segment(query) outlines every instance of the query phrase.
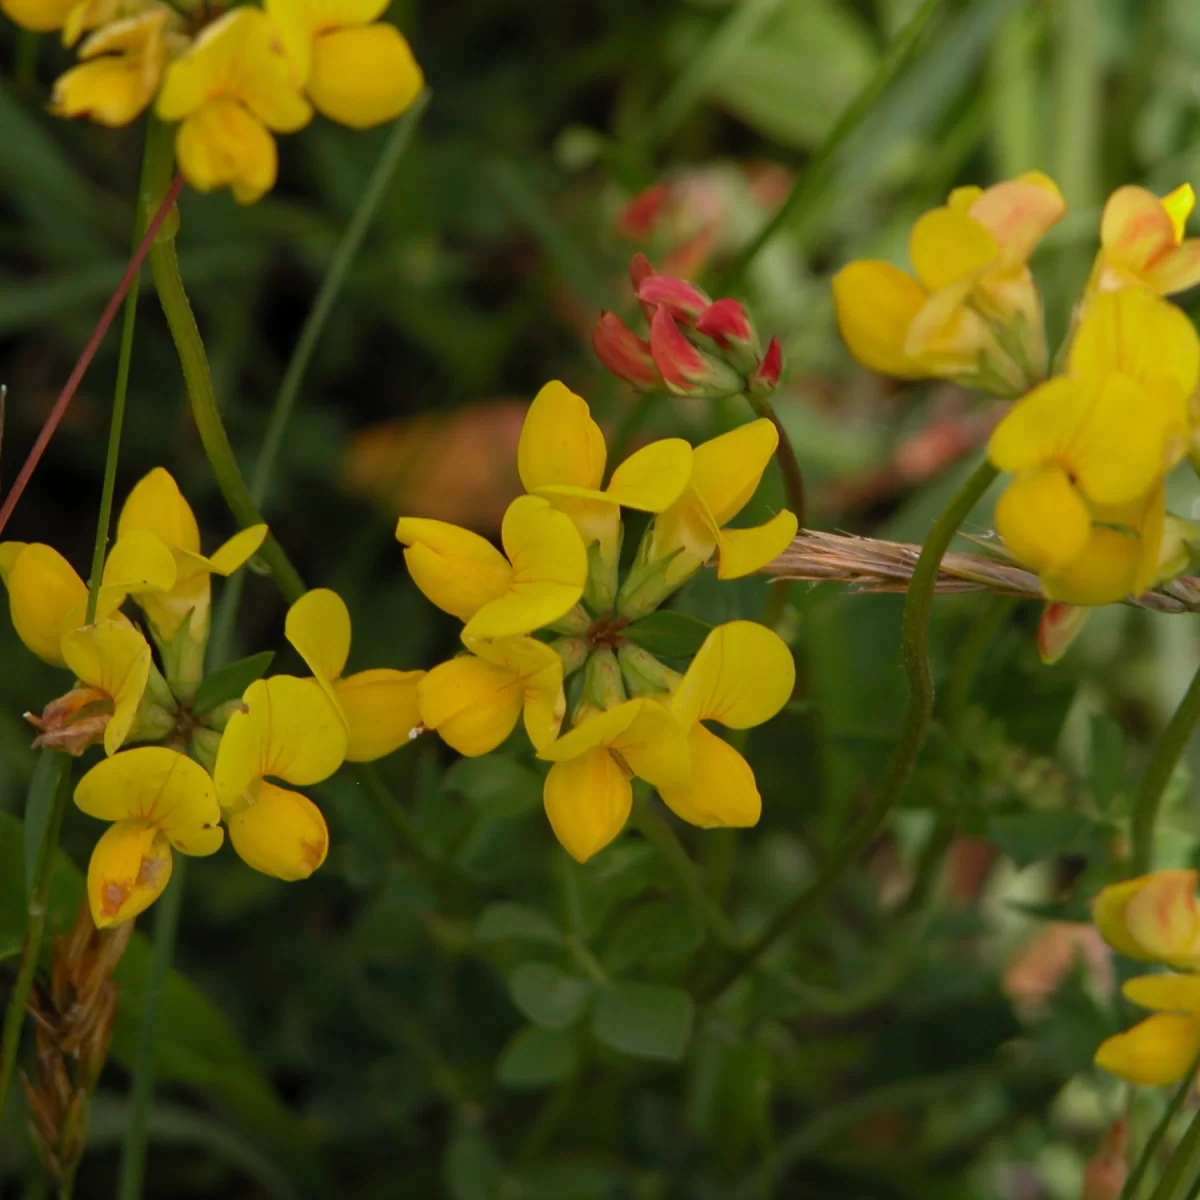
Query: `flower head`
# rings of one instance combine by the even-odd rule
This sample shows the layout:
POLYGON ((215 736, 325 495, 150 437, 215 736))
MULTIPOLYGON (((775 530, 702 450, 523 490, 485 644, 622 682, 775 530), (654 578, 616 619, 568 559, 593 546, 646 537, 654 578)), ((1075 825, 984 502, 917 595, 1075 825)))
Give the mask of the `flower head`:
POLYGON ((82 812, 113 823, 94 847, 88 869, 87 892, 94 922, 100 928, 128 921, 148 907, 163 892, 172 872, 172 848, 190 855, 209 855, 219 849, 224 837, 213 782, 201 766, 176 751, 162 747, 141 747, 106 758, 85 774, 75 789, 75 802, 82 812))
POLYGON ((336 593, 328 589, 315 589, 302 596, 288 611, 284 630, 288 640, 298 651, 342 719, 348 736, 345 758, 352 762, 371 761, 389 754, 409 739, 420 720, 417 704, 417 687, 426 674, 422 671, 403 671, 379 667, 347 675, 343 675, 351 644, 351 620, 346 605, 336 593))
POLYGON ((1192 970, 1200 969, 1200 911, 1196 902, 1197 872, 1192 869, 1158 871, 1103 888, 1093 903, 1093 918, 1100 933, 1113 948, 1128 957, 1144 961, 1161 962, 1177 968, 1192 970))
POLYGON ((1092 287, 1102 292, 1131 286, 1143 288, 1159 295, 1167 295, 1182 291, 1200 282, 1200 239, 1184 238, 1186 224, 1195 202, 1195 192, 1186 184, 1161 198, 1141 187, 1126 185, 1116 190, 1106 203, 1101 220, 1101 248, 1092 275, 1092 287))
POLYGON ((1122 994, 1135 1005, 1155 1011, 1153 1015, 1143 1020, 1126 1032, 1107 1038, 1096 1051, 1094 1060, 1097 1066, 1133 1083, 1150 1086, 1171 1084, 1182 1080, 1200 1052, 1200 976, 1160 974, 1130 978, 1122 987, 1122 994))

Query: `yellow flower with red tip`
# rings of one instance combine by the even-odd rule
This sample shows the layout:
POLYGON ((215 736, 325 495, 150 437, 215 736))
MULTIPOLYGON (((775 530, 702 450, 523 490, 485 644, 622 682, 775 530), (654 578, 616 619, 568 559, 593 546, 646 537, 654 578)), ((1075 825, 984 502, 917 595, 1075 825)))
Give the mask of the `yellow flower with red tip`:
POLYGON ((505 555, 477 534, 445 522, 422 518, 400 518, 395 537, 406 546, 404 557, 414 583, 434 604, 465 622, 466 637, 497 638, 526 634, 560 619, 574 607, 582 595, 588 572, 587 555, 582 538, 570 518, 541 497, 526 495, 515 499, 505 513, 500 533, 505 555))
POLYGON ((1161 962, 1180 969, 1200 970, 1200 908, 1196 905, 1197 872, 1191 869, 1157 871, 1104 888, 1093 902, 1093 919, 1099 932, 1114 949, 1128 957, 1144 961, 1161 962))
POLYGON ((885 261, 854 261, 835 276, 833 286, 839 328, 851 352, 868 368, 902 378, 942 377, 968 379, 989 390, 1015 396, 1044 369, 1045 352, 1040 298, 1026 264, 1040 239, 1065 213, 1065 203, 1055 184, 1041 173, 1031 172, 985 189, 965 186, 952 192, 946 205, 926 213, 914 224, 908 248, 916 279, 885 261))
POLYGON ((221 738, 213 774, 217 798, 235 850, 252 868, 288 881, 305 879, 323 863, 328 849, 328 831, 320 810, 303 794, 268 781, 269 776, 297 786, 313 785, 331 776, 344 760, 348 742, 344 721, 316 680, 276 676, 251 684, 242 697, 243 710, 232 714, 221 738))
POLYGON ((86 773, 75 788, 75 802, 84 813, 113 823, 93 849, 87 875, 87 892, 93 919, 99 929, 121 923, 143 912, 163 891, 173 870, 172 848, 189 855, 210 855, 220 847, 224 838, 213 781, 201 766, 176 751, 162 747, 141 747, 106 758, 86 773))
POLYGON ((1190 435, 1189 399, 1200 378, 1200 340, 1182 312, 1140 288, 1099 294, 1088 306, 1071 347, 1068 373, 1037 387, 1014 406, 992 434, 987 453, 995 466, 1016 476, 996 506, 995 522, 1013 556, 1039 573, 1047 597, 1083 606, 1107 603, 1144 590, 1157 575, 1163 528, 1162 479, 1185 453, 1190 435))
POLYGON ((300 654, 340 716, 348 734, 345 759, 356 762, 372 761, 393 752, 410 738, 420 721, 416 692, 426 673, 422 671, 402 671, 389 668, 375 668, 348 675, 343 674, 351 647, 351 620, 343 599, 329 589, 313 589, 293 604, 288 612, 284 628, 288 640, 300 654))
POLYGON ((1101 220, 1101 248, 1093 272, 1091 286, 1101 292, 1130 286, 1144 288, 1159 295, 1168 295, 1185 290, 1200 283, 1200 239, 1184 237, 1187 222, 1195 203, 1195 193, 1190 185, 1185 184, 1161 198, 1141 187, 1129 185, 1117 189, 1106 203, 1101 220))

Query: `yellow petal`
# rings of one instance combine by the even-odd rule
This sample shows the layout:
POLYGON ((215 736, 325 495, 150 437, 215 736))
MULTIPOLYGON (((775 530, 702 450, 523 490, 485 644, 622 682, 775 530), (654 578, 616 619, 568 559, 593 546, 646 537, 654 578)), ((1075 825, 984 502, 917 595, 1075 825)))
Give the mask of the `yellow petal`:
POLYGON ((479 535, 446 522, 421 518, 400 518, 396 528, 396 538, 407 547, 404 557, 413 581, 428 599, 440 608, 464 621, 468 620, 485 605, 506 594, 512 579, 512 568, 497 549, 479 535))
POLYGON ((915 223, 910 236, 909 255, 917 278, 928 291, 939 291, 998 259, 1000 248, 994 236, 980 223, 960 210, 943 207, 925 213, 915 223))
MULTIPOLYGON (((1152 879, 1153 875, 1144 875, 1105 887, 1092 901, 1092 916, 1097 929, 1109 945, 1125 956, 1144 961, 1152 961, 1152 957, 1131 935, 1126 925, 1125 914, 1129 903, 1152 879)), ((1188 872, 1193 875, 1192 886, 1195 882, 1194 872, 1188 872)))
POLYGON ((691 765, 686 732, 674 715, 663 704, 651 699, 643 699, 632 703, 640 703, 641 707, 630 724, 613 739, 611 747, 635 775, 658 788, 682 787, 690 780, 691 765))
POLYGON ((635 698, 610 709, 596 713, 563 735, 539 753, 540 758, 553 762, 559 762, 574 758, 592 749, 612 746, 640 714, 645 701, 635 698))
POLYGON ((1195 205, 1195 192, 1190 184, 1185 183, 1161 198, 1160 202, 1171 220, 1176 243, 1183 241, 1187 223, 1195 205))
POLYGON ((17 634, 28 649, 51 665, 65 666, 61 651, 62 634, 83 621, 88 589, 68 562, 52 547, 37 542, 26 546, 11 562, 5 582, 8 590, 12 623, 17 634))
POLYGON ((248 561, 261 546, 266 536, 268 528, 266 524, 256 524, 243 529, 223 543, 208 559, 211 571, 222 576, 229 576, 248 561))
POLYGON ((1153 291, 1161 295, 1172 295, 1200 284, 1200 239, 1190 238, 1166 254, 1145 273, 1146 282, 1153 291))
POLYGON ((285 636, 323 686, 328 688, 341 676, 348 658, 351 644, 351 621, 347 606, 337 593, 329 589, 311 589, 289 608, 285 621, 285 636))
POLYGON ((155 901, 169 882, 173 867, 171 847, 163 833, 152 823, 143 819, 121 820, 109 828, 94 847, 88 867, 87 890, 93 920, 99 929, 123 923, 137 916, 155 901))
POLYGON ((594 491, 600 488, 606 463, 606 449, 603 434, 591 416, 587 402, 556 380, 545 385, 533 400, 525 417, 518 448, 518 470, 523 485, 529 493, 551 485, 565 485, 594 491))
POLYGON ((409 740, 420 721, 417 697, 418 686, 425 676, 424 671, 401 671, 388 668, 374 668, 339 679, 333 687, 349 728, 346 760, 353 762, 369 762, 388 755, 409 740))
POLYGON ((692 774, 688 784, 678 788, 667 786, 659 789, 663 801, 682 819, 701 828, 754 826, 761 816, 761 799, 752 770, 742 754, 698 723, 692 727, 688 737, 692 774))
POLYGON ((839 331, 854 357, 869 369, 901 379, 921 379, 929 372, 905 350, 909 327, 927 299, 924 289, 907 274, 890 264, 882 261, 863 260, 850 263, 833 277, 832 285, 839 331))
POLYGON ((388 0, 266 0, 265 9, 280 29, 289 55, 295 64, 298 78, 307 79, 310 73, 314 38, 321 34, 348 26, 366 25, 380 18, 388 7, 388 0))
POLYGON ((1157 974, 1132 978, 1123 983, 1122 993, 1128 1000, 1144 1008, 1162 1012, 1172 1012, 1196 1016, 1200 1014, 1200 976, 1176 974, 1157 974))
POLYGON ((251 868, 286 881, 306 879, 324 863, 328 848, 328 830, 321 812, 308 798, 297 792, 265 783, 259 788, 255 800, 242 810, 227 817, 230 839, 237 853, 251 868))
POLYGON ((524 724, 535 750, 540 750, 557 738, 565 712, 565 699, 563 691, 563 663, 558 653, 549 646, 532 638, 522 636, 489 641, 464 637, 465 644, 478 656, 510 673, 523 695, 524 724))
POLYGON ((55 81, 49 107, 53 115, 66 118, 87 118, 107 127, 120 127, 130 123, 146 108, 154 96, 157 84, 157 74, 148 72, 144 63, 137 58, 120 56, 107 56, 94 61, 80 64, 66 72, 55 81))
POLYGON ((436 730, 447 743, 464 755, 477 756, 490 752, 508 737, 522 712, 523 692, 517 672, 471 655, 452 659, 431 669, 418 685, 417 696, 421 719, 428 728, 436 730))
POLYGON ((312 46, 311 69, 305 88, 317 110, 330 119, 356 129, 363 129, 394 119, 414 102, 424 88, 424 77, 406 40, 394 26, 384 22, 362 27, 341 29, 318 36, 312 46))
POLYGON ((773 561, 790 545, 797 532, 798 519, 790 510, 783 510, 762 526, 719 530, 717 577, 722 580, 741 578, 754 573, 773 561))
POLYGON ((1101 241, 1105 256, 1114 264, 1136 275, 1148 268, 1156 259, 1171 249, 1179 240, 1172 215, 1156 195, 1141 187, 1126 185, 1116 190, 1105 204, 1101 220, 1101 241))
POLYGON ((174 587, 178 579, 176 559, 170 548, 153 532, 143 529, 133 529, 119 536, 105 560, 103 580, 105 588, 127 592, 168 592, 174 587))
POLYGON ((992 432, 988 445, 988 458, 1001 471, 1017 472, 1062 458, 1090 411, 1093 397, 1087 388, 1077 381, 1064 377, 1057 377, 1032 390, 1012 407, 992 432))
POLYGON ((103 820, 116 821, 137 817, 152 822, 179 848, 190 853, 186 840, 219 823, 221 817, 213 781, 199 764, 179 752, 160 746, 145 746, 127 750, 103 760, 86 773, 75 788, 75 803, 83 812, 103 820))
POLYGON ((1094 524, 1082 552, 1067 564, 1041 572, 1042 591, 1049 599, 1082 606, 1096 606, 1118 602, 1136 591, 1143 554, 1141 539, 1132 531, 1112 529, 1094 524))
POLYGON ((1125 924, 1131 938, 1153 959, 1170 963, 1189 965, 1194 960, 1200 961, 1200 919, 1196 899, 1197 875, 1194 870, 1155 871, 1146 878, 1144 886, 1130 897, 1124 913, 1125 924))
POLYGON ((253 204, 274 186, 278 170, 277 151, 274 139, 262 122, 240 103, 227 97, 217 97, 207 102, 180 124, 176 137, 176 152, 180 168, 190 184, 199 191, 207 192, 228 186, 239 204, 253 204))
MULTIPOLYGON (((930 295, 909 324, 903 349, 910 360, 920 364, 920 375, 952 378, 961 374, 969 375, 977 370, 980 360, 996 353, 995 338, 983 316, 971 306, 972 297, 984 279, 980 275, 969 274, 930 295)), ((1022 280, 1016 290, 1019 296, 1027 295, 1031 287, 1022 280)))
POLYGON ((233 713, 222 736, 213 775, 219 801, 223 809, 235 808, 250 797, 258 781, 267 776, 275 776, 297 785, 316 783, 333 774, 344 760, 348 737, 339 713, 316 682, 288 676, 275 676, 252 683, 242 698, 246 710, 233 713))
POLYGON ((684 439, 670 438, 653 442, 632 454, 617 467, 606 490, 607 495, 623 507, 659 514, 679 499, 689 481, 693 465, 693 450, 684 439))
POLYGON ((1042 237, 1065 213, 1066 205, 1059 189, 1047 176, 1033 171, 1013 180, 1005 181, 988 188, 971 203, 967 210, 969 217, 990 232, 1007 264, 1025 263, 1042 237))
POLYGON ((34 32, 50 32, 61 28, 69 11, 77 0, 4 0, 0 5, 0 10, 19 26, 34 32))
POLYGON ((27 543, 12 541, 0 542, 0 580, 7 585, 10 570, 18 557, 27 547, 27 543))
POLYGON ((632 789, 627 775, 606 748, 595 748, 567 760, 554 763, 544 782, 544 806, 552 828, 557 839, 574 859, 583 863, 608 845, 623 829, 632 808, 632 789))
POLYGON ((1172 1014, 1156 1014, 1141 1022, 1128 1031, 1106 1039, 1097 1050, 1094 1060, 1096 1065, 1125 1080, 1147 1086, 1157 1086, 1179 1082, 1200 1050, 1200 1018, 1172 1014))
POLYGON ((1092 531, 1091 517, 1083 500, 1060 466, 1035 467, 1022 472, 1013 480, 997 502, 994 514, 995 525, 1010 553, 1020 562, 1040 573, 1062 570, 1079 558, 1088 546, 1092 531))
POLYGON ((672 696, 670 704, 671 710, 686 728, 701 720, 715 720, 731 728, 743 729, 762 724, 778 713, 791 697, 795 681, 795 668, 792 654, 786 643, 769 627, 750 621, 734 621, 719 626, 711 631, 672 696))
POLYGON ((695 448, 690 486, 700 497, 718 526, 723 526, 740 512, 754 494, 778 444, 778 432, 770 419, 760 418, 702 444, 695 448))
POLYGON ((104 692, 112 698, 114 710, 105 729, 104 742, 106 753, 111 756, 120 748, 128 734, 147 683, 151 664, 151 650, 143 635, 124 618, 111 618, 66 633, 62 638, 61 651, 67 665, 81 682, 104 692))
POLYGON ((588 573, 587 555, 582 538, 570 518, 541 497, 526 495, 514 500, 504 515, 501 533, 504 548, 512 567, 512 577, 505 594, 483 606, 468 621, 463 634, 474 637, 497 638, 527 633, 547 625, 567 613, 580 599, 588 573))
POLYGON ((122 509, 117 528, 119 537, 133 530, 149 530, 170 546, 194 553, 200 552, 200 538, 198 526, 193 512, 174 479, 164 468, 159 467, 152 470, 139 481, 130 492, 122 509))

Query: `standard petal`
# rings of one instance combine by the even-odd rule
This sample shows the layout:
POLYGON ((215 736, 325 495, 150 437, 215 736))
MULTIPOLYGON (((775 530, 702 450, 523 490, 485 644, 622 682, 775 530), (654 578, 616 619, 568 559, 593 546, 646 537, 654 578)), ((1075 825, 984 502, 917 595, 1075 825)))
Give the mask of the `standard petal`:
POLYGON ((770 419, 760 418, 708 441, 695 448, 690 486, 700 497, 718 526, 722 526, 738 514, 754 494, 778 444, 778 432, 770 419))
POLYGON ((1130 897, 1124 913, 1124 922, 1131 938, 1153 959, 1179 966, 1189 966, 1200 961, 1200 914, 1196 901, 1197 872, 1186 869, 1153 872, 1145 878, 1144 886, 1130 897))
POLYGON ((468 654, 433 667, 418 684, 417 697, 421 719, 428 728, 436 730, 447 743, 464 755, 477 756, 490 752, 505 740, 513 730, 522 711, 523 690, 516 672, 468 654))
POLYGON ((1143 1008, 1161 1012, 1172 1012, 1200 1017, 1200 976, 1192 974, 1156 974, 1131 978, 1122 985, 1122 993, 1127 999, 1143 1008))
POLYGON ((686 731, 670 710, 654 699, 643 699, 632 702, 641 706, 632 722, 611 741, 611 749, 618 754, 635 775, 656 787, 682 787, 689 781, 691 768, 686 731))
MULTIPOLYGON (((1153 879, 1154 875, 1144 875, 1102 888, 1092 902, 1092 913, 1093 921, 1101 935, 1112 947, 1125 956, 1142 961, 1152 961, 1151 956, 1130 934, 1125 919, 1125 914, 1130 901, 1153 879)), ((1191 886, 1195 887, 1195 872, 1189 872, 1192 876, 1191 886)))
POLYGON ((526 491, 533 492, 544 486, 563 485, 592 490, 600 489, 606 462, 606 447, 602 432, 591 416, 588 403, 556 379, 546 384, 532 401, 523 424, 518 449, 518 472, 526 491))
POLYGON ((304 88, 316 109, 330 119, 355 129, 368 128, 396 118, 414 102, 424 87, 424 77, 405 38, 392 24, 378 23, 362 27, 340 29, 319 35, 312 44, 311 70, 304 88))
POLYGON ((1171 215, 1157 196, 1144 188, 1127 184, 1113 192, 1106 203, 1101 218, 1100 236, 1104 254, 1112 263, 1138 275, 1179 241, 1171 215))
POLYGON ((791 543, 798 529, 798 518, 789 510, 783 510, 763 525, 747 528, 719 530, 717 577, 722 580, 737 579, 755 573, 778 557, 791 543))
POLYGON ((966 210, 970 218, 988 230, 1000 248, 1002 255, 1007 264, 1025 263, 1042 237, 1066 212, 1066 204, 1056 184, 1046 176, 1037 172, 1029 172, 1015 179, 1001 182, 980 193, 966 210))
POLYGON ((762 724, 778 713, 791 697, 795 681, 795 667, 792 654, 786 643, 770 628, 752 621, 735 621, 717 627, 709 634, 671 698, 670 707, 683 725, 688 728, 700 720, 715 720, 730 728, 743 729, 762 724))
POLYGON ((62 637, 61 650, 66 664, 81 682, 107 693, 113 699, 113 713, 105 729, 104 742, 106 753, 111 756, 120 748, 128 734, 148 680, 152 657, 150 647, 143 635, 128 620, 111 618, 68 632, 62 637))
POLYGON ((682 819, 701 828, 754 826, 761 816, 761 799, 752 770, 740 752, 699 724, 695 724, 688 735, 692 771, 690 781, 682 787, 663 786, 658 789, 664 802, 682 819))
POLYGON ((330 589, 318 588, 309 591, 289 608, 285 621, 285 636, 323 686, 330 687, 343 672, 351 647, 351 622, 348 608, 338 594, 330 589))
POLYGON ((98 929, 123 923, 137 916, 155 901, 169 882, 173 867, 171 847, 165 835, 152 823, 143 819, 121 820, 109 828, 94 847, 88 867, 87 890, 92 916, 98 929))
POLYGON ((452 524, 426 518, 400 518, 394 536, 407 547, 404 553, 407 566, 415 584, 433 604, 466 622, 486 604, 506 594, 512 579, 512 569, 501 553, 482 537, 452 524))
POLYGON ((1014 479, 996 503, 994 514, 995 525, 1009 551, 1017 560, 1039 572, 1062 570, 1080 558, 1088 547, 1092 532, 1091 516, 1083 500, 1061 467, 1045 466, 1023 471, 1014 479))
POLYGON ((869 369, 901 379, 919 379, 928 373, 921 364, 909 356, 905 349, 909 326, 926 301, 926 291, 910 276, 887 262, 863 260, 850 263, 833 277, 832 285, 839 331, 854 357, 869 369))
POLYGON ((227 817, 230 840, 239 856, 253 869, 286 881, 295 881, 307 878, 323 864, 328 850, 328 831, 324 818, 317 806, 300 793, 265 783, 259 788, 256 799, 244 809, 227 817))
POLYGON ((152 470, 137 483, 128 495, 120 515, 117 528, 118 538, 133 530, 147 530, 155 534, 168 545, 194 553, 200 552, 200 538, 198 526, 193 512, 174 479, 164 468, 159 467, 152 470))
POLYGON ((1178 1082, 1184 1075, 1200 1050, 1200 1018, 1165 1013, 1151 1016, 1126 1032, 1106 1039, 1097 1050, 1094 1059, 1096 1065, 1127 1081, 1147 1086, 1158 1086, 1178 1082))
POLYGON ((85 813, 103 820, 117 821, 129 818, 143 818, 156 824, 171 838, 218 824, 221 818, 213 781, 199 763, 176 751, 162 746, 145 746, 127 750, 101 761, 84 775, 76 786, 74 796, 76 805, 85 813))
POLYGON ((632 787, 626 774, 606 749, 596 748, 562 762, 556 762, 547 775, 544 785, 544 806, 552 828, 559 842, 576 861, 585 862, 613 841, 627 822, 632 806, 632 787))
POLYGON ((138 593, 151 592, 169 592, 178 582, 178 570, 175 556, 169 546, 153 531, 142 529, 131 529, 120 535, 106 557, 103 575, 104 587, 115 591, 138 593))
POLYGON ((48 108, 53 115, 65 118, 87 118, 101 125, 113 128, 124 126, 136 119, 154 97, 158 73, 147 68, 140 56, 106 55, 94 61, 82 63, 68 70, 55 81, 48 108))
POLYGON ((622 506, 652 513, 661 513, 677 501, 688 484, 693 467, 693 449, 687 442, 679 438, 669 438, 653 442, 632 454, 617 467, 606 490, 607 495, 622 506))
POLYGON ((346 760, 353 762, 369 762, 385 756, 409 741, 420 722, 417 697, 417 690, 426 673, 422 671, 401 671, 388 668, 377 668, 360 672, 338 680, 333 687, 349 728, 346 760))
POLYGON ((266 524, 256 524, 243 529, 223 543, 208 559, 210 570, 214 573, 224 576, 229 576, 248 561, 261 546, 269 529, 266 524))
POLYGON ((388 0, 266 0, 265 10, 276 23, 284 39, 287 50, 295 65, 298 78, 306 80, 311 70, 312 43, 319 34, 349 26, 366 25, 379 19, 388 8, 388 0))
POLYGON ((1018 472, 1060 457, 1077 436, 1092 407, 1094 395, 1077 381, 1064 377, 1057 377, 1032 390, 1012 407, 992 432, 988 444, 988 459, 1001 471, 1018 472))
POLYGON ((61 651, 61 637, 73 623, 83 623, 88 588, 61 554, 48 545, 34 543, 26 546, 12 561, 5 581, 9 595, 11 619, 15 630, 25 646, 41 659, 55 666, 65 666, 61 651))
POLYGON ((530 632, 549 624, 568 612, 581 598, 588 571, 587 554, 584 543, 571 518, 540 497, 527 495, 515 499, 506 511, 502 526, 502 540, 513 570, 507 593, 485 605, 467 622, 464 635, 485 638, 506 637, 530 632))
POLYGON ((909 241, 909 255, 917 278, 926 289, 935 292, 992 263, 999 257, 1000 249, 998 242, 985 226, 959 209, 942 207, 925 213, 914 224, 909 241))

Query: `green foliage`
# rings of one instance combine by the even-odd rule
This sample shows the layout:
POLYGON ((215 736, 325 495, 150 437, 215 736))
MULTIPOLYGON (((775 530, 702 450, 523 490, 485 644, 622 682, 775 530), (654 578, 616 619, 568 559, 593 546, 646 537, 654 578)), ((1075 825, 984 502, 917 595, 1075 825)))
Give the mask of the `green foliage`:
POLYGON ((274 657, 274 651, 264 651, 236 661, 209 674, 198 687, 192 701, 192 710, 198 714, 205 714, 230 700, 239 699, 247 687, 266 673, 274 657))
POLYGON ((668 610, 658 610, 632 623, 622 631, 623 636, 656 656, 672 659, 683 659, 691 657, 699 650, 712 626, 698 618, 685 613, 668 610))

